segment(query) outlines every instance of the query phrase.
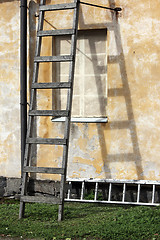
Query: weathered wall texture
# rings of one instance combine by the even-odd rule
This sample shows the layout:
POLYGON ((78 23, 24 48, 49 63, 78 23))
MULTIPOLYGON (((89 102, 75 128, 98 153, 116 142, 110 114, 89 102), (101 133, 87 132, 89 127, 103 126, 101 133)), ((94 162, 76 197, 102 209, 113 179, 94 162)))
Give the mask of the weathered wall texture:
MULTIPOLYGON (((159 83, 160 69, 160 23, 159 0, 140 0, 136 2, 129 0, 86 0, 86 2, 90 2, 107 6, 120 6, 123 10, 117 16, 103 9, 98 9, 87 6, 81 6, 80 13, 79 29, 88 29, 107 28, 107 80, 108 84, 107 109, 108 123, 73 123, 71 127, 71 139, 69 156, 68 177, 75 178, 106 178, 129 179, 139 179, 160 180, 160 149, 159 145, 160 127, 159 119, 160 103, 159 83)), ((0 176, 15 177, 20 176, 20 153, 19 104, 19 5, 19 1, 0 1, 1 24, 0 25, 2 36, 0 40, 0 85, 1 98, 0 131, 1 148, 0 163, 0 176)), ((57 146, 40 146, 38 149, 38 158, 32 161, 39 166, 52 166, 56 167, 60 166, 62 151, 61 147, 57 146)), ((29 80, 31 83, 33 57, 34 55, 36 19, 34 15, 37 10, 37 1, 29 1, 29 51, 30 69, 29 80)), ((63 137, 63 124, 59 123, 52 123, 51 118, 43 117, 38 120, 38 135, 41 137, 63 137)), ((50 12, 46 14, 44 28, 46 29, 69 28, 72 21, 72 11, 66 11, 60 14, 54 13, 52 17, 50 12)), ((52 109, 54 105, 52 101, 52 92, 43 90, 38 95, 38 105, 39 109, 52 109)), ((42 64, 40 67, 39 81, 44 82, 51 81, 54 74, 53 65, 42 64)), ((50 55, 53 53, 52 44, 52 39, 48 38, 43 41, 45 45, 42 50, 42 55, 50 55)), ((39 178, 59 179, 58 175, 56 177, 40 174, 39 178)), ((53 4, 58 2, 55 0, 48 0, 48 4, 53 4)), ((68 2, 73 2, 70 0, 59 0, 58 3, 68 2)))
POLYGON ((1 34, 0 41, 0 176, 6 176, 10 177, 15 176, 20 176, 20 143, 19 110, 20 110, 19 103, 19 93, 20 89, 19 82, 19 52, 20 48, 19 39, 19 1, 4 1, 0 0, 0 30, 1 34))

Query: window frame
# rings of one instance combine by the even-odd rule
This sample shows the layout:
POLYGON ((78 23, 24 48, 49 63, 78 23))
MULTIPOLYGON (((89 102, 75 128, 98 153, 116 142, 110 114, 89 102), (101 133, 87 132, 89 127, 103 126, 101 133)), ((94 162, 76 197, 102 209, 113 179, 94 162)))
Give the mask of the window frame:
MULTIPOLYGON (((71 122, 76 123, 107 123, 108 121, 107 114, 107 110, 106 112, 106 116, 96 117, 71 117, 71 122)), ((78 31, 79 33, 82 32, 84 33, 86 31, 92 31, 101 30, 106 31, 106 74, 105 72, 106 76, 106 89, 107 87, 107 48, 108 50, 107 43, 108 43, 107 40, 107 35, 108 33, 107 28, 103 28, 101 29, 92 29, 80 30, 78 31)), ((52 122, 64 122, 66 118, 65 117, 62 117, 58 118, 51 118, 52 122)), ((106 90, 106 100, 107 98, 107 88, 106 90)), ((53 41, 55 46, 55 39, 53 41)))

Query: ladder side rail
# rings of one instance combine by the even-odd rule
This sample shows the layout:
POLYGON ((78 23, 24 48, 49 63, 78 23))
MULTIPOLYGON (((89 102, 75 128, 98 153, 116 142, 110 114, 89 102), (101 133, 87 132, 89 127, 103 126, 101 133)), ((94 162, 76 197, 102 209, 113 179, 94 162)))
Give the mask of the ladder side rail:
POLYGON ((62 203, 59 207, 58 217, 58 221, 61 221, 63 217, 64 201, 64 189, 66 180, 67 166, 68 155, 69 139, 70 128, 71 110, 72 105, 73 87, 74 78, 75 62, 76 49, 77 37, 78 26, 79 8, 79 0, 74 0, 74 3, 76 3, 76 7, 74 10, 73 25, 73 29, 75 29, 75 34, 72 35, 71 40, 71 54, 73 57, 74 58, 72 62, 71 60, 69 71, 69 82, 71 82, 71 87, 72 88, 68 89, 67 101, 67 105, 66 110, 70 111, 69 112, 69 116, 66 119, 65 125, 64 136, 64 137, 67 141, 66 145, 63 148, 63 153, 62 168, 66 169, 65 170, 65 174, 61 176, 60 196, 61 200, 62 198, 62 203))
MULTIPOLYGON (((31 95, 29 111, 33 110, 34 104, 35 106, 35 101, 36 89, 32 89, 31 91, 31 95)), ((35 83, 37 81, 38 75, 39 65, 38 63, 34 63, 33 79, 33 83, 35 83)), ((37 37, 35 53, 36 56, 40 54, 41 44, 41 37, 37 37)), ((30 137, 31 128, 33 123, 33 116, 29 116, 28 124, 28 128, 27 135, 26 139, 30 137)), ((38 30, 43 28, 43 24, 44 14, 43 12, 40 12, 39 17, 38 26, 38 30)), ((28 162, 27 163, 27 159, 29 148, 29 144, 26 144, 25 159, 25 166, 27 166, 28 162)), ((46 0, 41 0, 41 5, 45 4, 46 0)))
POLYGON ((67 181, 77 182, 81 182, 85 180, 85 182, 90 182, 88 183, 93 182, 91 183, 95 182, 104 183, 122 184, 126 183, 127 184, 138 185, 136 184, 147 185, 151 185, 155 184, 156 185, 160 185, 160 181, 143 180, 127 180, 123 179, 125 180, 117 179, 95 179, 97 180, 91 179, 85 179, 87 178, 77 179, 67 178, 67 181))
POLYGON ((97 201, 91 200, 87 200, 83 199, 85 200, 77 199, 65 199, 65 202, 74 202, 89 203, 95 203, 108 204, 112 204, 116 205, 114 204, 124 205, 128 205, 133 206, 131 205, 138 206, 160 206, 160 204, 158 203, 153 203, 155 204, 150 203, 138 202, 140 203, 134 202, 130 202, 124 201, 126 202, 118 201, 112 201, 102 200, 104 201, 98 200, 97 201))
MULTIPOLYGON (((21 189, 21 196, 24 196, 26 193, 27 187, 27 183, 28 173, 24 172, 26 173, 23 172, 22 184, 21 189)), ((28 165, 29 163, 31 150, 30 147, 31 147, 30 144, 26 144, 25 150, 24 163, 24 167, 28 165)), ((36 89, 31 89, 30 107, 29 110, 32 110, 34 105, 36 89)), ((37 78, 38 78, 38 71, 39 65, 38 63, 34 63, 33 80, 34 84, 35 83, 37 78)), ((39 14, 38 29, 38 30, 42 30, 43 26, 44 12, 40 12, 39 14)), ((33 117, 31 116, 29 116, 28 123, 28 127, 27 132, 26 139, 29 138, 33 121, 33 117)), ((24 215, 25 208, 25 204, 24 202, 20 200, 19 218, 22 218, 24 215)), ((40 54, 41 41, 41 37, 37 37, 35 53, 36 55, 40 54)), ((40 4, 42 5, 45 4, 46 0, 41 0, 40 4)))
MULTIPOLYGON (((33 110, 33 108, 36 104, 36 89, 31 89, 31 93, 30 104, 29 111, 33 110)), ((32 83, 36 83, 38 78, 39 63, 34 63, 33 77, 32 82, 32 83)), ((41 45, 42 39, 41 37, 37 37, 36 41, 35 56, 39 56, 40 54, 41 45)), ((40 12, 39 15, 38 25, 37 32, 40 30, 44 29, 43 28, 44 12, 40 12)), ((27 135, 26 139, 30 137, 31 128, 33 123, 33 116, 29 116, 28 123, 28 128, 27 135)), ((29 144, 26 144, 26 148, 25 157, 26 165, 24 166, 27 166, 27 159, 29 147, 29 144)), ((40 5, 44 5, 46 2, 46 0, 41 0, 40 5)))

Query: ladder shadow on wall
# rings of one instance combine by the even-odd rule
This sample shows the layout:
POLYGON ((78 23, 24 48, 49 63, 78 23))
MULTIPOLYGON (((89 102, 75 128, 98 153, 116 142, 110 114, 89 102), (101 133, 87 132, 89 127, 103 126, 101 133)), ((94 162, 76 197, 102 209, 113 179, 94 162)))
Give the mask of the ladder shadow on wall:
MULTIPOLYGON (((99 146, 100 146, 103 163, 102 171, 104 171, 106 180, 107 179, 121 178, 116 176, 122 176, 122 178, 129 178, 130 180, 129 172, 133 173, 132 169, 127 169, 128 172, 125 172, 125 168, 130 165, 135 171, 134 176, 136 177, 133 179, 144 179, 143 173, 142 162, 139 146, 137 133, 132 104, 131 98, 131 94, 129 86, 127 73, 120 30, 120 26, 118 22, 118 16, 115 12, 111 13, 112 17, 112 22, 105 23, 106 27, 108 31, 114 32, 114 36, 117 54, 112 56, 108 54, 108 67, 113 64, 119 66, 119 70, 121 82, 121 87, 115 87, 117 79, 112 79, 111 73, 108 79, 108 91, 107 102, 108 104, 107 109, 108 115, 110 115, 109 111, 112 110, 113 112, 109 118, 108 123, 98 123, 96 124, 99 137, 99 146), (116 111, 117 107, 119 112, 122 106, 119 101, 113 101, 117 98, 122 98, 125 105, 125 110, 126 120, 119 120, 118 118, 113 120, 112 117, 116 111), (132 151, 126 152, 128 143, 129 140, 130 145, 129 150, 132 149, 132 151), (114 102, 119 105, 113 106, 114 102), (124 150, 124 153, 120 147, 121 145, 124 150), (113 145, 119 144, 120 145, 117 147, 113 145), (113 166, 114 171, 110 170, 113 166), (106 134, 105 132, 110 132, 110 134, 106 134), (118 152, 116 154, 114 149, 118 152), (113 154, 111 148, 112 148, 114 153, 113 154), (123 135, 125 131, 125 136, 123 135), (108 148, 109 145, 110 151, 108 148)), ((99 82, 100 78, 98 76, 96 79, 97 91, 99 96, 103 89, 99 88, 99 82)), ((109 6, 113 8, 116 7, 114 0, 109 0, 109 6)), ((93 24, 93 27, 98 29, 100 26, 100 24, 93 24)), ((90 44, 90 48, 95 52, 95 46, 90 44)), ((80 8, 80 18, 84 20, 82 12, 80 8)), ((88 25, 87 23, 87 28, 92 28, 92 24, 88 25)), ((85 26, 85 22, 83 20, 81 25, 85 26)), ((103 112, 103 106, 101 103, 101 112, 103 112)), ((124 106, 121 112, 123 116, 123 114, 124 106)), ((97 64, 98 67, 98 61, 97 64)))

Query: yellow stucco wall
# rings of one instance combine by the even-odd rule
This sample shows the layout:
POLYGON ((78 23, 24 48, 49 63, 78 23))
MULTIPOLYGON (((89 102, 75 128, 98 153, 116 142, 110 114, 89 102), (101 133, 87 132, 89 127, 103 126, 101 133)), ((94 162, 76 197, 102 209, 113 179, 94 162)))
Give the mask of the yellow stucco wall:
MULTIPOLYGON (((68 173, 68 177, 75 178, 98 178, 139 179, 160 180, 160 146, 159 142, 160 130, 159 116, 160 106, 159 80, 160 72, 160 15, 159 8, 160 2, 157 0, 140 0, 136 2, 129 0, 87 0, 85 1, 112 7, 117 6, 122 8, 122 12, 116 15, 102 9, 85 6, 81 6, 80 13, 79 29, 108 28, 107 40, 108 48, 108 67, 107 72, 108 86, 107 109, 108 123, 73 123, 71 127, 71 138, 69 156, 68 173)), ((0 1, 1 22, 0 27, 2 34, 0 41, 0 82, 1 104, 0 108, 1 112, 0 117, 0 176, 16 177, 20 177, 20 139, 19 116, 19 1, 0 1)), ((40 146, 38 149, 38 158, 32 160, 40 166, 52 166, 56 167, 60 166, 62 152, 62 148, 57 146, 40 146)), ((36 20, 34 14, 38 10, 36 1, 28 1, 29 11, 29 44, 28 48, 29 56, 29 77, 28 81, 31 82, 33 57, 34 53, 36 20)), ((63 127, 61 123, 52 123, 50 118, 43 117, 38 122, 38 135, 42 137, 63 137, 63 127)), ((47 29, 66 28, 70 27, 72 16, 72 11, 66 11, 64 14, 55 12, 53 17, 49 12, 45 18, 45 23, 44 27, 47 29)), ((52 107, 51 95, 51 91, 47 91, 39 93, 39 107, 43 108, 45 103, 48 109, 52 107)), ((40 69, 40 81, 47 82, 49 78, 48 77, 51 72, 51 68, 44 64, 40 69)), ((44 41, 43 53, 47 55, 51 54, 51 41, 49 39, 44 41)), ((43 175, 37 176, 41 178, 59 179, 58 175, 55 177, 43 175)), ((48 4, 52 4, 57 3, 57 0, 48 0, 48 4)), ((69 2, 73 2, 70 0, 59 0, 58 3, 69 2)))
POLYGON ((0 1, 0 16, 1 14, 0 23, 0 29, 1 33, 0 42, 0 176, 6 176, 10 177, 15 176, 20 176, 20 131, 19 122, 20 124, 19 104, 20 100, 19 95, 20 88, 19 83, 19 52, 20 48, 19 37, 19 2, 15 1, 0 1))

